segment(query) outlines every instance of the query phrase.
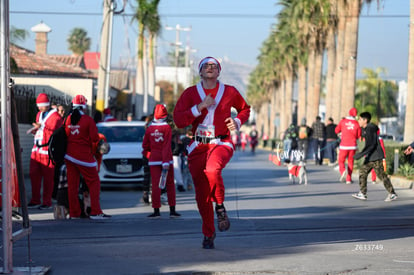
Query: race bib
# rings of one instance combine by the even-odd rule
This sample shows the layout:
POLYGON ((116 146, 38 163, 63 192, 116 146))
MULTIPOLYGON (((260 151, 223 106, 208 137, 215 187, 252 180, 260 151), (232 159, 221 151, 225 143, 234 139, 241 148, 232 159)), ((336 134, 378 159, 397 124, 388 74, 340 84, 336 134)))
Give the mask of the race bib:
POLYGON ((208 125, 200 124, 197 129, 196 132, 196 136, 203 138, 214 138, 215 136, 215 126, 213 125, 208 125))

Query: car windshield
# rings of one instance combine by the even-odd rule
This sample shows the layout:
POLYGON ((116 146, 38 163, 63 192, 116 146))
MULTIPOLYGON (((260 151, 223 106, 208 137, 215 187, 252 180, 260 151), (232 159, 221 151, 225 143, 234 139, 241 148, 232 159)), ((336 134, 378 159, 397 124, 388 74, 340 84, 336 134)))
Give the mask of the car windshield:
POLYGON ((106 127, 100 126, 102 127, 98 127, 98 131, 103 134, 106 138, 108 142, 142 142, 145 133, 145 129, 144 126, 116 126, 106 127))

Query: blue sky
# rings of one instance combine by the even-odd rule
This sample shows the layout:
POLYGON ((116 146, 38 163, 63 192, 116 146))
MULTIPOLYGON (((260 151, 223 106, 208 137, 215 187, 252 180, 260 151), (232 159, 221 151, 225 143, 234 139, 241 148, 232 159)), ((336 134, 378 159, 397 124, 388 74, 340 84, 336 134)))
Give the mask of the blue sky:
MULTIPOLYGON (((196 50, 193 54, 196 64, 200 58, 209 55, 221 58, 226 57, 234 62, 252 65, 257 63, 256 59, 263 41, 268 37, 272 25, 276 22, 275 16, 279 10, 276 0, 211 0, 207 1, 199 0, 161 0, 159 7, 163 28, 158 41, 159 56, 172 49, 171 43, 175 42, 176 32, 165 30, 164 26, 170 26, 174 27, 178 24, 183 27, 191 27, 191 32, 180 32, 181 42, 196 50)), ((382 0, 378 10, 375 2, 370 8, 364 7, 360 23, 358 58, 358 76, 362 68, 368 68, 385 67, 388 71, 388 78, 397 80, 406 79, 407 72, 409 20, 409 0, 382 0)), ((52 54, 70 54, 66 39, 71 30, 76 27, 84 28, 93 41, 90 51, 99 51, 100 33, 102 22, 102 0, 19 0, 10 2, 10 25, 28 30, 30 35, 25 42, 18 44, 33 51, 35 34, 30 32, 30 28, 42 21, 52 28, 49 38, 48 52, 52 54), (73 13, 72 15, 52 14, 59 12, 73 13), (89 13, 90 15, 76 15, 76 13, 89 13)), ((131 17, 127 16, 115 16, 113 28, 112 63, 118 63, 119 59, 134 58, 137 32, 136 22, 131 24, 131 17)), ((128 16, 132 13, 131 5, 135 5, 135 0, 130 0, 126 10, 128 16)), ((122 0, 117 0, 118 6, 122 4, 122 0)))

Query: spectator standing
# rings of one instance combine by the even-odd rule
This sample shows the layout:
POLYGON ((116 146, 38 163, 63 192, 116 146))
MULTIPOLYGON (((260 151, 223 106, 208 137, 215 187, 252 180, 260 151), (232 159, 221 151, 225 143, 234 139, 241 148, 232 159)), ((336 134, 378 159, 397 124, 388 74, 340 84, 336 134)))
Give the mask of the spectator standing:
POLYGON ((324 152, 325 148, 326 136, 326 130, 325 126, 322 122, 320 116, 317 116, 315 122, 313 122, 312 127, 313 135, 312 133, 313 143, 313 147, 315 162, 316 165, 322 165, 323 163, 324 152))
POLYGON ((307 154, 309 146, 309 141, 311 140, 312 134, 312 129, 306 124, 306 120, 307 119, 303 118, 300 125, 298 129, 298 150, 302 152, 303 161, 306 162, 307 158, 307 154))
POLYGON ((247 144, 248 142, 249 137, 248 134, 243 131, 240 131, 240 139, 241 145, 241 149, 244 153, 247 144))
POLYGON ((62 118, 64 117, 65 113, 65 107, 63 105, 59 104, 58 103, 57 107, 56 107, 59 114, 62 118))
POLYGON ((268 139, 269 141, 269 136, 265 133, 263 133, 262 139, 263 143, 263 147, 266 148, 267 147, 268 139))
POLYGON ((163 104, 156 104, 154 111, 154 119, 148 126, 146 129, 142 145, 143 149, 143 154, 148 160, 148 164, 150 168, 151 180, 152 186, 151 193, 152 205, 154 212, 147 217, 150 218, 160 218, 161 198, 161 190, 159 187, 159 183, 162 172, 163 169, 168 171, 166 182, 166 186, 168 198, 168 203, 170 207, 170 219, 182 216, 176 212, 176 196, 174 180, 174 173, 172 149, 172 130, 167 121, 168 112, 163 104))
POLYGON ((361 129, 356 119, 357 111, 356 107, 349 110, 349 115, 341 120, 335 129, 336 134, 341 135, 341 139, 339 147, 338 166, 339 164, 340 179, 341 183, 346 181, 346 184, 352 184, 352 176, 354 160, 353 156, 355 155, 357 148, 357 141, 361 134, 361 129), (345 168, 345 163, 346 159, 348 163, 347 168, 345 168))
POLYGON ((73 111, 68 117, 65 124, 65 129, 67 136, 67 151, 65 157, 67 172, 69 207, 69 212, 71 219, 78 219, 81 215, 81 210, 78 197, 79 189, 80 177, 81 173, 89 190, 91 206, 90 219, 107 219, 112 216, 103 213, 100 204, 100 181, 97 168, 97 162, 94 155, 93 149, 99 141, 98 129, 93 118, 83 112, 86 110, 87 103, 86 98, 82 95, 76 95, 72 101, 73 111))
POLYGON ((298 147, 298 140, 297 142, 298 134, 298 129, 296 125, 292 123, 291 123, 289 127, 286 130, 283 137, 283 145, 284 157, 290 160, 291 160, 292 156, 292 154, 291 156, 292 150, 296 150, 298 147))
POLYGON ((254 123, 250 132, 248 138, 249 136, 249 141, 252 153, 255 153, 255 149, 258 144, 258 132, 254 123))
POLYGON ((214 248, 215 231, 213 202, 217 203, 215 208, 219 231, 226 231, 231 227, 224 204, 225 196, 225 188, 222 176, 222 171, 233 155, 235 147, 231 140, 230 132, 240 129, 241 125, 249 119, 250 107, 235 87, 224 84, 217 80, 221 70, 220 62, 212 57, 205 57, 199 64, 198 70, 201 80, 197 85, 187 88, 182 94, 178 100, 174 110, 174 120, 177 127, 182 128, 192 125, 194 139, 188 147, 188 154, 189 168, 193 178, 198 209, 202 219, 202 230, 204 237, 201 247, 208 249, 214 248), (236 110, 238 115, 232 119, 231 112, 233 106, 236 110))
POLYGON ((103 112, 104 114, 104 122, 117 121, 117 119, 112 115, 111 110, 110 108, 105 108, 103 112))
POLYGON ((177 189, 180 192, 185 192, 183 177, 182 172, 182 155, 184 154, 185 150, 180 131, 176 128, 174 128, 172 132, 172 149, 173 159, 174 177, 177 189))
POLYGON ((354 198, 362 200, 367 200, 367 180, 368 174, 373 168, 376 174, 383 182, 384 186, 389 193, 385 200, 387 202, 397 199, 397 195, 389 178, 385 172, 383 164, 384 152, 379 141, 378 128, 375 124, 371 123, 371 114, 368 112, 364 112, 360 114, 358 122, 363 131, 363 137, 365 140, 365 146, 361 151, 354 155, 354 159, 359 159, 365 156, 364 162, 359 172, 359 178, 360 192, 353 195, 354 198))
POLYGON ((43 146, 48 143, 50 137, 56 129, 62 126, 63 120, 55 108, 51 108, 48 96, 44 93, 40 93, 36 99, 36 103, 39 110, 36 116, 36 120, 32 125, 31 133, 34 134, 34 144, 31 155, 29 173, 30 173, 32 197, 27 208, 52 209, 52 197, 54 186, 55 166, 49 158, 48 146, 43 146), (41 199, 42 179, 43 181, 43 202, 41 205, 41 199))
POLYGON ((326 148, 325 150, 329 159, 329 166, 333 166, 336 164, 337 158, 337 150, 336 152, 338 145, 338 137, 336 133, 335 134, 335 129, 337 125, 334 122, 333 118, 329 117, 327 121, 326 130, 326 148))

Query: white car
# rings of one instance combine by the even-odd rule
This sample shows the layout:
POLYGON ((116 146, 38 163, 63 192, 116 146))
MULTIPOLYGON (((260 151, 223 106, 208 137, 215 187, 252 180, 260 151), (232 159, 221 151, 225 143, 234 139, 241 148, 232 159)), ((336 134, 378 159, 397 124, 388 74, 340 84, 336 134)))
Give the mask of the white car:
POLYGON ((144 184, 144 173, 142 151, 142 143, 145 132, 145 122, 137 121, 130 122, 128 121, 112 121, 110 122, 102 122, 97 124, 98 132, 104 134, 110 146, 110 150, 108 154, 103 155, 102 163, 99 174, 100 180, 102 185, 109 184, 113 185, 126 184, 130 184, 139 186, 144 184))

